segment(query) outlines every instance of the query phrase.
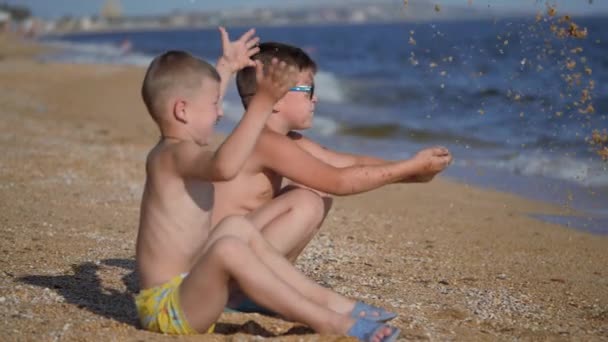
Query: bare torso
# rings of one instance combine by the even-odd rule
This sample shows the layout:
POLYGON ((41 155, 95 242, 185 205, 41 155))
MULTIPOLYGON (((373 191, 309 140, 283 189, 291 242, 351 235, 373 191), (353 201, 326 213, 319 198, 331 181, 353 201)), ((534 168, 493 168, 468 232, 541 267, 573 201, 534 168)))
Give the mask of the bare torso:
POLYGON ((281 183, 283 178, 275 173, 274 171, 262 168, 256 157, 257 149, 256 149, 236 178, 227 182, 220 182, 214 183, 216 191, 212 223, 214 226, 225 217, 232 215, 245 215, 258 208, 274 198, 280 191, 281 183))
POLYGON ((149 154, 146 164, 146 182, 143 194, 139 227, 136 250, 137 270, 139 275, 140 288, 144 289, 160 285, 181 273, 188 272, 198 257, 209 233, 211 221, 211 211, 213 207, 214 187, 211 183, 198 180, 185 180, 175 174, 171 167, 171 163, 166 160, 169 156, 165 149, 170 147, 159 143, 149 154))

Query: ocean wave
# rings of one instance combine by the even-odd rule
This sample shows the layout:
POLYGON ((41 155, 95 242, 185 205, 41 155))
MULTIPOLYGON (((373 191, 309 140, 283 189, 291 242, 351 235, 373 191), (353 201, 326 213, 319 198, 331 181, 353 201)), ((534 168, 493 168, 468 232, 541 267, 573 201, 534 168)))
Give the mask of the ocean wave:
POLYGON ((608 187, 608 165, 599 160, 578 158, 567 156, 559 156, 538 151, 521 153, 504 160, 486 160, 475 162, 482 165, 492 167, 499 169, 526 176, 538 176, 569 181, 585 186, 603 188, 608 187))
POLYGON ((343 101, 347 100, 354 103, 370 106, 380 106, 384 107, 402 105, 426 105, 434 102, 444 104, 456 104, 462 108, 479 108, 481 103, 492 100, 494 104, 516 104, 520 106, 542 105, 547 106, 558 103, 558 99, 554 96, 538 92, 534 93, 523 93, 508 89, 492 86, 475 87, 469 84, 459 85, 441 81, 430 80, 423 84, 404 84, 396 80, 386 79, 382 80, 350 80, 344 92, 347 96, 343 101))
POLYGON ((337 77, 332 73, 323 71, 319 71, 315 76, 315 86, 316 88, 315 92, 320 100, 323 101, 338 103, 342 103, 346 101, 346 97, 343 90, 341 83, 337 77))
POLYGON ((374 124, 354 125, 341 127, 338 133, 343 135, 367 138, 372 139, 384 139, 399 138, 407 140, 411 142, 420 143, 455 143, 466 146, 469 148, 474 147, 479 148, 498 147, 499 145, 493 142, 484 140, 469 136, 460 135, 455 133, 444 131, 434 131, 404 126, 396 123, 384 123, 382 124, 374 124))
POLYGON ((332 118, 316 115, 313 120, 313 125, 311 129, 313 131, 320 135, 325 136, 332 136, 336 134, 339 130, 340 126, 336 121, 331 119, 332 118))
POLYGON ((550 97, 539 93, 521 94, 508 90, 504 90, 493 87, 487 87, 471 92, 466 89, 456 89, 460 96, 465 95, 472 100, 478 101, 479 99, 502 98, 507 103, 518 103, 522 104, 539 103, 549 104, 552 102, 550 97))
POLYGON ((222 120, 227 120, 234 123, 238 122, 241 119, 244 112, 244 108, 240 102, 224 99, 222 103, 223 112, 224 116, 223 116, 222 120))
POLYGON ((47 56, 43 59, 59 62, 86 64, 112 64, 123 65, 146 66, 152 61, 153 57, 148 55, 136 52, 128 51, 114 44, 106 43, 75 43, 64 41, 51 41, 44 41, 44 44, 52 48, 56 48, 60 51, 47 56))

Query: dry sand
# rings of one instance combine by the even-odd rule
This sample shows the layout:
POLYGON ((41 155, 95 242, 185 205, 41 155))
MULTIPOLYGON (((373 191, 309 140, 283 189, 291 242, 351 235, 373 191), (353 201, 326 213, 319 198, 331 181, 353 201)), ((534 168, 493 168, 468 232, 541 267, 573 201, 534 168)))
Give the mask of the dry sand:
MULTIPOLYGON (((41 63, 30 57, 40 49, 0 38, 0 219, 0 330, 4 341, 89 340, 257 340, 256 335, 291 340, 334 340, 342 338, 313 335, 308 329, 258 315, 223 315, 220 326, 221 334, 176 338, 138 330, 132 298, 137 286, 133 272, 134 248, 146 150, 159 137, 138 96, 143 69, 117 66, 91 66, 41 63)), ((341 293, 395 310, 401 315, 393 323, 402 329, 402 338, 414 340, 608 340, 608 239, 532 219, 530 213, 560 214, 565 209, 442 179, 426 185, 394 185, 362 195, 338 199, 323 228, 297 264, 309 276, 341 293)))

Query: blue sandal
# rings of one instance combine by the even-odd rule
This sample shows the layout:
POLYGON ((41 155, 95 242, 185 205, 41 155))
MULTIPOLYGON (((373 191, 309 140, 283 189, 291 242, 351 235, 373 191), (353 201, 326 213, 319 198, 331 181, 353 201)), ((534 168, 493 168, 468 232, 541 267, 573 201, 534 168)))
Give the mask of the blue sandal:
POLYGON ((356 319, 360 319, 360 318, 376 322, 381 322, 383 323, 391 320, 397 317, 397 314, 385 310, 381 308, 370 305, 360 301, 357 301, 354 308, 351 313, 351 317, 356 319))
POLYGON ((400 333, 400 329, 384 324, 364 319, 357 319, 355 323, 349 330, 346 335, 358 338, 359 340, 367 342, 372 340, 376 333, 381 329, 387 328, 387 327, 391 329, 392 333, 379 341, 384 342, 392 342, 396 340, 400 333))

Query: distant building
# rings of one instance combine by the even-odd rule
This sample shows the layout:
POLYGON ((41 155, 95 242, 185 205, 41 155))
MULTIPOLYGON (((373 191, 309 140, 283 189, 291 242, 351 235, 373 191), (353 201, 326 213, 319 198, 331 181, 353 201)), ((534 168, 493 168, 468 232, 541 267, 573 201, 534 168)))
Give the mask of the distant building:
POLYGON ((11 23, 11 13, 0 10, 0 33, 7 32, 9 31, 11 23))
POLYGON ((94 23, 92 19, 90 17, 86 16, 84 17, 83 17, 78 20, 78 26, 80 30, 88 31, 94 28, 94 23))
POLYGON ((183 27, 188 25, 190 21, 190 19, 188 15, 184 13, 173 13, 168 19, 168 24, 173 27, 183 27))
POLYGON ((122 8, 121 4, 119 0, 106 0, 101 10, 100 16, 105 19, 110 20, 117 19, 122 17, 122 8))
POLYGON ((362 23, 366 21, 367 20, 367 16, 365 11, 363 10, 354 10, 350 15, 349 21, 353 23, 362 23))
POLYGON ((32 17, 28 17, 28 18, 19 22, 17 32, 24 37, 31 38, 37 38, 42 32, 43 34, 45 24, 40 18, 32 17))

